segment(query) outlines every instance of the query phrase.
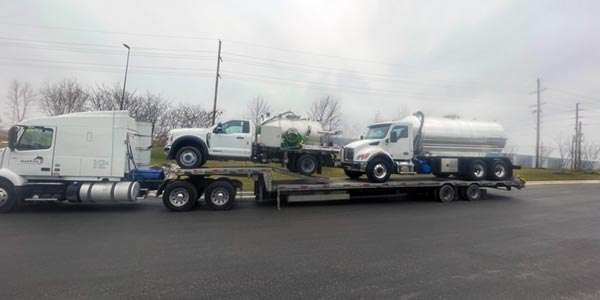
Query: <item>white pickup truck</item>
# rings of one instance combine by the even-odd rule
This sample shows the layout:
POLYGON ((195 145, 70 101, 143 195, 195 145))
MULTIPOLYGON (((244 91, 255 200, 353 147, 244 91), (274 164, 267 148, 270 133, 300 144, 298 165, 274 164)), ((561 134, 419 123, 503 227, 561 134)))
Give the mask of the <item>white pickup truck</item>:
POLYGON ((208 128, 190 128, 174 129, 169 132, 167 144, 163 147, 168 159, 174 159, 181 168, 188 169, 197 168, 205 164, 207 160, 239 160, 263 163, 278 162, 286 165, 289 171, 307 175, 321 172, 321 166, 334 166, 335 158, 341 148, 333 146, 328 138, 332 133, 322 131, 321 125, 317 122, 301 119, 290 111, 267 119, 255 129, 251 121, 238 119, 216 124, 208 128))

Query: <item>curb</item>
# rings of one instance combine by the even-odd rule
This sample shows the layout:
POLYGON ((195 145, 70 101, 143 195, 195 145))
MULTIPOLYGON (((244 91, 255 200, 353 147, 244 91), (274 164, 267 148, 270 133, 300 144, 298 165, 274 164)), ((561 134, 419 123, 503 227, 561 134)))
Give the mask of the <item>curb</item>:
POLYGON ((560 185, 581 184, 600 184, 600 180, 556 180, 552 181, 527 181, 525 185, 526 187, 529 186, 550 185, 560 185))

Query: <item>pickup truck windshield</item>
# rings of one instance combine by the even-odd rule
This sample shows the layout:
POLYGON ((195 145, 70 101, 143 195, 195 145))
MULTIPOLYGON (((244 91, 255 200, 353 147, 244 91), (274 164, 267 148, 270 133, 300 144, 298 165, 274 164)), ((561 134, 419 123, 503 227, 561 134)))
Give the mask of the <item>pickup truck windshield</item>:
POLYGON ((389 124, 383 124, 379 125, 376 125, 370 126, 367 134, 365 138, 368 139, 381 139, 385 137, 391 125, 389 124))

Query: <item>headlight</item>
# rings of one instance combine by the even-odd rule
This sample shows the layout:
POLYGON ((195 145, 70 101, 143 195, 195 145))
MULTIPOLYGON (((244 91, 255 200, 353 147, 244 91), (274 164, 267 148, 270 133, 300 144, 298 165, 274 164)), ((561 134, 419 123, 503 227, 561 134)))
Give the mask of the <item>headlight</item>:
POLYGON ((367 153, 365 153, 357 156, 357 160, 362 161, 367 160, 369 158, 369 154, 367 153))

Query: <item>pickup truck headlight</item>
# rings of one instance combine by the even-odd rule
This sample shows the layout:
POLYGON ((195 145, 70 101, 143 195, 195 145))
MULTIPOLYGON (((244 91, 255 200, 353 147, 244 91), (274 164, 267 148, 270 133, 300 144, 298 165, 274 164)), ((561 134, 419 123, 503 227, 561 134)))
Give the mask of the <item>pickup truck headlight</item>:
POLYGON ((363 153, 365 154, 358 155, 357 158, 358 161, 363 161, 368 159, 369 158, 369 154, 367 153, 363 153))

